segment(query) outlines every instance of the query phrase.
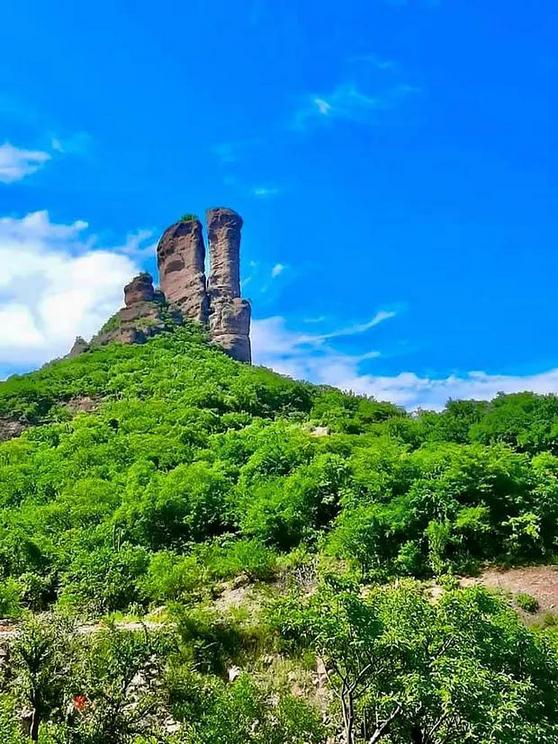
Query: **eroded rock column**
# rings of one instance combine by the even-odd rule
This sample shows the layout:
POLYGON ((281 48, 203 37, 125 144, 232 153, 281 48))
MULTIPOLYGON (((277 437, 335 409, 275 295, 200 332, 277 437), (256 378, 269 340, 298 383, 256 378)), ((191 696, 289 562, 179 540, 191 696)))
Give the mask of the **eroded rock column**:
POLYGON ((187 317, 207 324, 209 310, 208 297, 206 289, 205 265, 205 250, 201 223, 196 218, 189 218, 178 222, 167 228, 160 240, 157 249, 157 258, 161 289, 167 301, 175 306, 187 317))
POLYGON ((207 291, 209 299, 209 328, 212 339, 217 343, 231 356, 240 361, 251 362, 251 353, 249 333, 250 329, 251 308, 249 302, 240 297, 240 247, 242 219, 235 211, 227 208, 209 209, 206 214, 211 268, 207 285, 207 291))

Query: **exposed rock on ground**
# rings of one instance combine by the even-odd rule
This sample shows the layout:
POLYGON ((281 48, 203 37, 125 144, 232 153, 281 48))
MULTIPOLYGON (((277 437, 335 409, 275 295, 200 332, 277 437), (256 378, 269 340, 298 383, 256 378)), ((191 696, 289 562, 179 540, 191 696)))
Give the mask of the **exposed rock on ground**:
POLYGON ((536 599, 539 605, 539 613, 549 612, 554 613, 558 612, 558 566, 552 565, 544 566, 530 566, 507 569, 489 568, 476 578, 466 578, 461 580, 461 584, 466 586, 478 584, 513 595, 526 593, 530 595, 536 599))
POLYGON ((77 336, 72 347, 71 347, 70 351, 67 356, 69 357, 73 357, 77 356, 90 348, 88 343, 81 336, 77 336))
POLYGON ((0 417, 0 441, 5 441, 17 437, 27 428, 28 424, 24 421, 19 419, 0 417))
POLYGON ((129 284, 124 287, 124 301, 127 308, 140 302, 149 302, 155 300, 155 291, 153 285, 153 278, 147 273, 142 273, 135 277, 129 284))

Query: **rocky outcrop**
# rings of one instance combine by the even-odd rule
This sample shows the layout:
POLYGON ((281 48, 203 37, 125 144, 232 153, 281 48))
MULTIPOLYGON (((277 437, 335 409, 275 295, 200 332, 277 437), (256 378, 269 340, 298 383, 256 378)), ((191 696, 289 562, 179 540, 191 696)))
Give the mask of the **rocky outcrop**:
POLYGON ((249 302, 240 297, 240 247, 242 219, 234 210, 223 208, 207 210, 207 225, 211 267, 207 287, 209 299, 209 329, 211 338, 231 356, 240 361, 251 362, 251 355, 249 333, 250 329, 251 309, 249 302))
POLYGON ((168 306, 161 292, 155 291, 152 277, 145 272, 136 277, 124 288, 125 306, 112 316, 89 344, 90 348, 114 342, 127 343, 144 343, 149 338, 181 322, 181 315, 176 311, 172 311, 168 306))
POLYGON ((86 351, 90 348, 88 343, 82 336, 77 336, 72 347, 71 347, 70 351, 67 356, 70 357, 74 357, 86 351))
POLYGON ((240 297, 240 247, 242 218, 230 208, 215 208, 207 211, 207 225, 211 267, 207 282, 205 272, 205 248, 201 222, 193 216, 186 216, 165 230, 156 249, 161 289, 154 289, 152 277, 146 273, 138 274, 124 289, 124 305, 89 342, 78 336, 68 356, 75 356, 91 348, 112 342, 129 343, 144 343, 148 338, 187 320, 197 321, 207 328, 211 339, 233 358, 245 362, 251 362, 250 333, 251 308, 249 302, 240 297))
POLYGON ((147 273, 142 273, 137 276, 128 284, 124 288, 124 299, 126 308, 141 302, 150 302, 154 300, 155 296, 155 291, 153 285, 153 278, 147 273))
POLYGON ((19 436, 29 425, 23 418, 20 419, 2 416, 0 419, 0 442, 8 440, 19 436))
POLYGON ((185 317, 203 323, 207 323, 209 306, 206 288, 205 265, 205 248, 201 222, 193 217, 189 217, 170 226, 164 233, 157 247, 157 259, 161 289, 167 301, 177 307, 185 317))

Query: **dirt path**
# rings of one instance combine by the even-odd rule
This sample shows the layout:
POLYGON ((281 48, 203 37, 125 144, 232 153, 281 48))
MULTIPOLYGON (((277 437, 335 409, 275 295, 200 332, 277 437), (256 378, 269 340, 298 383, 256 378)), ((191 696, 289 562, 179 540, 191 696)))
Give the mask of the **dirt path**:
MULTIPOLYGON (((132 631, 140 631, 144 629, 151 630, 158 630, 165 624, 161 622, 145 621, 125 621, 114 623, 117 629, 132 631)), ((18 632, 17 621, 4 620, 0 619, 0 642, 16 637, 18 632)), ((78 625, 76 630, 79 635, 90 635, 101 630, 105 625, 100 622, 96 623, 89 623, 78 625)))

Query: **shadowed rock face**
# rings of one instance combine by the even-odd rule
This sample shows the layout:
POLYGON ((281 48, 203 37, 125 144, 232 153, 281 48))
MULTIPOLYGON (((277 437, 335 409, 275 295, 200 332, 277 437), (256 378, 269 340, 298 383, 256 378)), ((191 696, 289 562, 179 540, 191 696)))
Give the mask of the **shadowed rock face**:
POLYGON ((251 362, 251 354, 249 334, 250 328, 251 308, 249 302, 240 297, 240 246, 242 218, 230 208, 209 209, 206 214, 211 268, 208 283, 209 309, 209 327, 211 338, 234 358, 240 361, 251 362))
POLYGON ((124 287, 124 297, 126 308, 138 302, 145 301, 153 301, 155 294, 152 277, 147 273, 141 273, 132 280, 129 284, 124 287))
POLYGON ((197 220, 191 219, 173 224, 165 231, 157 247, 157 258, 161 288, 167 301, 177 307, 186 317, 206 324, 208 317, 208 299, 206 289, 205 266, 205 249, 202 232, 202 224, 197 220))

